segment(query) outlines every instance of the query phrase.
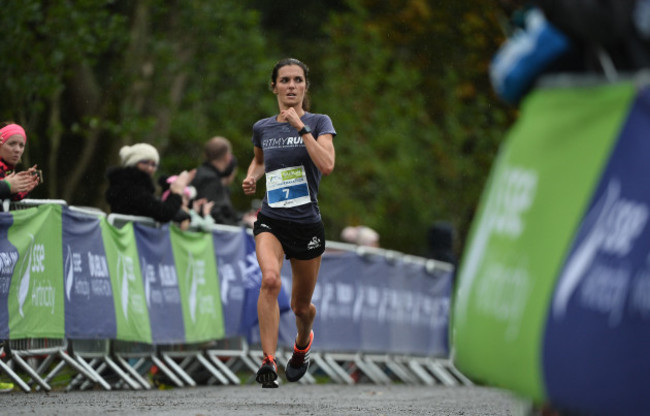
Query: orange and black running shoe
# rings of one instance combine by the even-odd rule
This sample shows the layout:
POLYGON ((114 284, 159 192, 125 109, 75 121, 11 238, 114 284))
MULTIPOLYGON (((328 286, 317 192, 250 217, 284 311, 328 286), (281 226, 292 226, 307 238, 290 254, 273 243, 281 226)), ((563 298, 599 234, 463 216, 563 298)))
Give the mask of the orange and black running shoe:
POLYGON ((287 380, 291 382, 296 382, 305 374, 309 367, 310 361, 310 355, 309 355, 315 333, 311 330, 308 345, 303 349, 299 349, 294 341, 294 348, 292 356, 287 364, 285 372, 287 380))
POLYGON ((265 355, 260 368, 257 373, 256 377, 256 381, 262 385, 262 388, 275 388, 279 387, 277 380, 278 375, 277 372, 277 363, 275 359, 272 355, 265 355))

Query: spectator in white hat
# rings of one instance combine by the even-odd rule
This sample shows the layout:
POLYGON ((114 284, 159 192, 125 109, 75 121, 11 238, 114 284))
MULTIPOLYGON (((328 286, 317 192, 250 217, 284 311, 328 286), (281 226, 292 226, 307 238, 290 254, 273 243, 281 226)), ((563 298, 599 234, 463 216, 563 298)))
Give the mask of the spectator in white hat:
POLYGON ((182 206, 182 195, 185 189, 194 177, 195 171, 182 171, 169 186, 170 195, 163 201, 155 195, 156 188, 153 178, 159 164, 159 155, 157 150, 152 146, 146 143, 140 143, 129 146, 121 147, 119 154, 121 162, 121 166, 109 168, 107 175, 109 186, 105 195, 112 213, 150 217, 159 222, 169 222, 176 216, 182 206))

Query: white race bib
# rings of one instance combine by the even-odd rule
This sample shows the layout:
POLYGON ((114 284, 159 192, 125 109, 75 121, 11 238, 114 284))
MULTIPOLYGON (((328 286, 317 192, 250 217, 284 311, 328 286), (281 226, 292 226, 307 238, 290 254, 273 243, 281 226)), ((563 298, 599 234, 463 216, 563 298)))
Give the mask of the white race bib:
POLYGON ((269 206, 275 208, 287 208, 294 207, 310 203, 311 200, 305 170, 303 166, 290 167, 279 169, 266 173, 266 178, 267 200, 269 206))

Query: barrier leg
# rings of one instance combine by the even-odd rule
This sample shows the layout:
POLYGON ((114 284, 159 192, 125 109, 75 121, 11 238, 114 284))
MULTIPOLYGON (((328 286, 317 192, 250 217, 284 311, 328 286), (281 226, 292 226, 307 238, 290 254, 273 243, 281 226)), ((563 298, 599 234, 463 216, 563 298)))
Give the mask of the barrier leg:
POLYGON ((475 384, 463 374, 452 364, 450 360, 439 360, 440 364, 450 373, 459 380, 461 384, 468 386, 472 386, 475 384))
POLYGON ((459 384, 455 378, 439 363, 433 360, 428 359, 425 363, 426 368, 443 384, 447 386, 456 386, 459 384))
POLYGON ((161 353, 162 358, 167 365, 181 378, 182 378, 185 383, 193 387, 196 386, 196 382, 169 356, 163 353, 161 353))
POLYGON ((357 354, 354 361, 358 368, 376 384, 390 384, 391 382, 390 378, 387 377, 381 368, 379 368, 376 364, 369 360, 364 359, 360 354, 357 354))
POLYGON ((152 355, 151 358, 153 362, 158 368, 162 372, 175 384, 179 387, 183 387, 184 383, 176 376, 176 374, 169 369, 164 362, 154 355, 152 355))
POLYGON ((206 352, 205 355, 210 361, 212 363, 227 377, 232 384, 238 385, 242 384, 240 380, 227 364, 225 364, 219 357, 208 352, 206 352))
POLYGON ((410 384, 418 384, 418 380, 405 368, 398 362, 388 355, 370 355, 366 354, 365 357, 367 361, 371 361, 376 363, 379 362, 383 363, 386 367, 389 370, 400 380, 405 383, 410 384))
POLYGON ((117 362, 122 365, 122 366, 128 373, 132 377, 140 384, 143 388, 148 390, 152 388, 151 384, 134 368, 120 356, 116 356, 117 362))
POLYGON ((131 378, 128 374, 124 372, 120 366, 110 357, 105 357, 104 360, 109 367, 123 380, 133 389, 136 390, 142 389, 142 386, 131 378))
POLYGON ((4 361, 0 360, 0 369, 6 373, 26 394, 32 391, 29 385, 23 381, 21 377, 12 370, 4 361))
POLYGON ((436 384, 436 380, 424 369, 420 363, 415 360, 409 360, 408 366, 421 381, 428 386, 432 386, 436 384))
POLYGON ((217 368, 211 364, 211 362, 200 353, 197 353, 194 358, 205 368, 210 372, 210 374, 222 384, 225 385, 229 384, 229 379, 222 374, 217 368))
POLYGON ((323 358, 320 353, 312 353, 311 356, 311 360, 314 365, 314 369, 321 369, 333 382, 338 383, 346 383, 346 380, 339 375, 323 358))
POLYGON ((342 368, 334 358, 328 354, 323 354, 323 358, 329 365, 332 370, 336 372, 336 373, 343 382, 349 385, 355 384, 355 380, 351 377, 346 370, 342 368))
POLYGON ((21 357, 17 354, 13 353, 10 359, 14 361, 30 376, 30 378, 38 384, 45 390, 49 392, 51 388, 48 383, 46 383, 26 361, 21 357))

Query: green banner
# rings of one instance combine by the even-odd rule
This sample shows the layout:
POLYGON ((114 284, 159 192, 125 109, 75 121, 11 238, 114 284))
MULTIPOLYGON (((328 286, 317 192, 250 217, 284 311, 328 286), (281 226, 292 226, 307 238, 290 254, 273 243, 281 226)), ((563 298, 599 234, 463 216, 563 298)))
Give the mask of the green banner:
POLYGON ((545 321, 557 274, 612 148, 635 91, 633 84, 588 88, 576 88, 537 90, 525 101, 520 118, 510 132, 491 173, 475 219, 459 270, 452 319, 452 354, 459 369, 476 380, 517 391, 528 397, 540 399, 545 398, 540 357, 545 321))
POLYGON ((121 228, 112 227, 105 219, 100 222, 102 229, 102 236, 111 279, 115 309, 117 328, 117 340, 148 343, 152 343, 151 331, 147 306, 145 298, 143 281, 139 261, 138 253, 132 223, 127 223, 121 228))
POLYGON ((62 231, 61 218, 61 205, 43 205, 35 208, 13 211, 14 224, 9 228, 8 238, 18 251, 19 257, 12 276, 8 302, 10 338, 15 339, 36 337, 55 338, 64 338, 64 294, 61 240, 62 231))
POLYGON ((173 226, 169 229, 176 267, 183 311, 186 336, 186 342, 193 343, 223 338, 225 331, 221 301, 219 280, 213 243, 212 234, 196 232, 183 232, 177 227, 173 226))

